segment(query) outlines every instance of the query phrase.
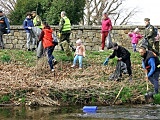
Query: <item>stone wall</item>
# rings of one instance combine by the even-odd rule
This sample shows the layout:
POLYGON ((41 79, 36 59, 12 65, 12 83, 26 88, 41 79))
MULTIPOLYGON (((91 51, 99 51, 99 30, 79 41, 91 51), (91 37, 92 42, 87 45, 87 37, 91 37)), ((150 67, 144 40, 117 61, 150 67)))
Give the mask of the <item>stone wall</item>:
MULTIPOLYGON (((101 40, 100 27, 102 26, 72 26, 72 32, 70 38, 72 43, 75 45, 75 41, 80 38, 83 42, 85 46, 86 50, 99 50, 101 45, 101 40)), ((22 27, 23 26, 11 26, 11 33, 3 36, 5 45, 5 48, 10 49, 25 49, 26 45, 26 33, 22 27)), ((137 26, 113 26, 113 29, 111 35, 114 41, 123 46, 124 46, 129 49, 131 48, 130 37, 129 39, 128 35, 127 35, 130 30, 134 30, 137 26)), ((56 26, 52 26, 52 27, 55 31, 55 32, 58 36, 58 27, 56 26)), ((138 26, 140 30, 140 31, 143 35, 144 26, 138 26)), ((59 49, 59 46, 57 46, 56 49, 59 49)))

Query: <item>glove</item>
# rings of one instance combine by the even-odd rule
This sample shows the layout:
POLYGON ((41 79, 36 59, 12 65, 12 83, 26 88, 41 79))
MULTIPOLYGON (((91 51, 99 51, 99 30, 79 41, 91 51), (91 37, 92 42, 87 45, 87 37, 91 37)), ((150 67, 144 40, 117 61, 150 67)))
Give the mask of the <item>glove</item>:
POLYGON ((7 34, 11 33, 10 32, 9 28, 7 31, 7 34))
POLYGON ((109 58, 106 58, 106 59, 103 64, 105 66, 108 64, 109 58))
POLYGON ((31 29, 31 27, 28 27, 28 29, 31 29))

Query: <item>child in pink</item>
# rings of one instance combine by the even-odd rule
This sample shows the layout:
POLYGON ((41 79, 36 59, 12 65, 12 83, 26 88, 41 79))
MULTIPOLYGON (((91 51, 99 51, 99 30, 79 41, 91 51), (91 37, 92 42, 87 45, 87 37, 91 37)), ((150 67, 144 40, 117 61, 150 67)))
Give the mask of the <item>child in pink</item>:
POLYGON ((133 31, 135 32, 129 32, 128 34, 131 39, 131 41, 134 53, 135 52, 137 52, 136 47, 138 43, 138 42, 142 37, 143 36, 139 33, 139 29, 137 28, 133 31))
POLYGON ((83 57, 85 57, 85 48, 83 44, 82 46, 82 42, 79 38, 76 42, 77 47, 76 48, 76 52, 75 50, 74 56, 73 65, 70 67, 75 67, 77 59, 79 62, 79 69, 82 69, 82 65, 83 57))

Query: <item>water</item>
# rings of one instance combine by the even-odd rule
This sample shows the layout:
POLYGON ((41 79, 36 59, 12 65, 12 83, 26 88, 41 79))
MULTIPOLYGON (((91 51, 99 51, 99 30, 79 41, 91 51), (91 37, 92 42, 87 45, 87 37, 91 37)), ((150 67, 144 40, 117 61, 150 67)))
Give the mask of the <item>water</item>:
POLYGON ((66 107, 38 107, 34 108, 26 107, 0 107, 0 120, 126 120, 133 119, 137 120, 142 119, 146 119, 159 120, 160 118, 160 105, 137 105, 133 106, 98 106, 98 108, 96 112, 94 113, 84 113, 82 109, 83 107, 84 106, 80 106, 76 107, 74 106, 66 107))

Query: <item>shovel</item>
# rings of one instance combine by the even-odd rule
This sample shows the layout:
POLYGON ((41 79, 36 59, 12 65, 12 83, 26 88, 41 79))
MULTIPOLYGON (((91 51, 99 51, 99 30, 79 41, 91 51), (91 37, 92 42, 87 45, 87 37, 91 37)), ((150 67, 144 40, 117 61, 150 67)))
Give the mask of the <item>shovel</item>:
POLYGON ((145 100, 148 104, 150 100, 153 99, 153 93, 151 92, 149 92, 148 82, 148 78, 146 81, 146 88, 147 86, 146 90, 147 88, 147 93, 145 95, 145 100))

